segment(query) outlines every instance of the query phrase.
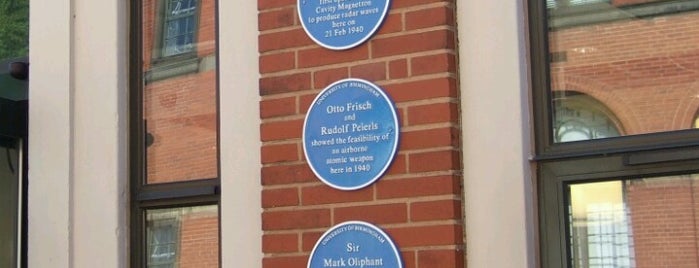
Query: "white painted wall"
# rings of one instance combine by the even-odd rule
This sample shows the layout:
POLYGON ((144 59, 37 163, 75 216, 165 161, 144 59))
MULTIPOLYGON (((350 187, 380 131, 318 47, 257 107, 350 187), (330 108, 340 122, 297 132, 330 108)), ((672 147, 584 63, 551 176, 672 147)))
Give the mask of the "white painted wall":
POLYGON ((73 94, 73 168, 72 203, 72 267, 128 267, 129 261, 127 247, 129 234, 128 221, 129 204, 128 169, 127 113, 128 103, 128 18, 127 1, 107 1, 73 0, 74 11, 72 73, 74 89, 73 94))
POLYGON ((536 267, 536 227, 534 223, 534 198, 530 165, 527 159, 531 152, 530 139, 529 98, 524 1, 502 0, 482 1, 458 0, 457 7, 462 110, 465 218, 468 267, 536 267))
POLYGON ((71 105, 73 98, 73 84, 71 74, 72 63, 71 24, 72 3, 68 0, 32 0, 30 4, 30 60, 29 105, 29 145, 28 178, 29 182, 28 197, 28 267, 71 267, 71 232, 73 228, 71 224, 71 209, 73 173, 72 167, 73 143, 73 111, 71 105))
POLYGON ((261 146, 259 128, 259 86, 257 12, 257 1, 219 1, 219 49, 220 85, 221 185, 222 189, 221 204, 221 246, 222 268, 251 267, 262 267, 261 236, 262 238, 261 207, 260 150, 261 146))
POLYGON ((128 15, 125 1, 49 0, 32 0, 30 8, 30 61, 29 192, 28 267, 128 267, 127 241, 128 233, 127 120, 127 107, 128 15))

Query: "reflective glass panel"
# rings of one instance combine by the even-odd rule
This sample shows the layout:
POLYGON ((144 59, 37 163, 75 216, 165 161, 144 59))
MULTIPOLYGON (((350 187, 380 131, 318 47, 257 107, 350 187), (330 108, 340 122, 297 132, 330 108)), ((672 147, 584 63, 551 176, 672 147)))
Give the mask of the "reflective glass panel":
POLYGON ((217 99, 216 40, 215 35, 216 21, 214 0, 143 0, 142 5, 142 25, 143 111, 145 128, 146 164, 146 184, 186 181, 214 178, 218 177, 217 148, 217 99))
POLYGON ((17 140, 0 136, 0 267, 18 267, 19 255, 19 232, 21 227, 20 220, 20 183, 20 176, 21 166, 19 161, 20 157, 19 152, 19 144, 17 140))
POLYGON ((609 267, 698 267, 699 261, 699 252, 696 247, 699 243, 699 225, 699 174, 652 178, 576 184, 570 185, 569 226, 569 241, 571 256, 571 267, 590 267, 594 268, 609 267))
MULTIPOLYGON (((548 12, 550 76, 550 88, 556 96, 563 92, 576 92, 598 101, 608 114, 607 118, 614 118, 613 125, 621 136, 673 131, 693 128, 695 115, 699 107, 699 0, 673 0, 584 1, 560 0, 546 2, 548 12)), ((577 131, 572 139, 555 139, 555 142, 566 142, 578 140, 607 138, 614 135, 585 135, 577 131)), ((592 116, 587 116, 580 123, 584 125, 598 125, 605 120, 592 116)), ((564 113, 558 110, 566 108, 554 103, 552 117, 564 113)))
POLYGON ((146 260, 148 268, 165 268, 176 267, 183 268, 190 267, 197 268, 218 267, 219 254, 218 237, 218 208, 215 204, 210 206, 203 206, 161 209, 150 210, 146 211, 147 227, 147 238, 146 243, 147 251, 146 260))

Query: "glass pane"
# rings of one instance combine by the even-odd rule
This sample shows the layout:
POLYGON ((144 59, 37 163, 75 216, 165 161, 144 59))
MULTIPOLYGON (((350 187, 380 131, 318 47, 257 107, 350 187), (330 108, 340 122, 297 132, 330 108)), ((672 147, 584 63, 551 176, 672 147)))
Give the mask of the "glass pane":
POLYGON ((212 3, 200 5, 207 9, 196 12, 198 6, 196 1, 156 0, 143 0, 142 38, 143 42, 143 108, 146 142, 146 180, 148 184, 218 178, 217 109, 217 74, 216 65, 214 0, 204 0, 212 3), (171 20, 170 13, 162 9, 169 9, 181 16, 171 20), (196 16, 203 16, 207 18, 196 25, 196 16), (186 53, 189 57, 174 57, 186 53))
POLYGON ((146 257, 147 267, 177 267, 181 268, 194 267, 198 268, 217 267, 219 258, 218 253, 219 245, 218 232, 218 208, 215 204, 210 206, 203 206, 148 210, 146 214, 147 224, 147 239, 146 243, 147 253, 146 257))
MULTIPOLYGON (((550 63, 550 88, 555 96, 566 95, 566 91, 584 95, 600 104, 590 108, 582 107, 574 112, 588 113, 603 107, 605 118, 600 119, 592 114, 579 118, 580 125, 585 125, 587 133, 602 132, 595 125, 613 126, 616 135, 585 135, 578 131, 573 139, 555 139, 555 143, 587 139, 599 139, 618 135, 622 136, 690 129, 694 127, 694 117, 699 108, 699 0, 686 0, 580 1, 562 1, 547 1, 548 15, 550 63)), ((553 102, 553 117, 562 113, 559 109, 568 109, 553 102)), ((561 118, 554 118, 554 122, 559 123, 561 118)))
POLYGON ((16 139, 0 137, 0 267, 17 267, 19 248, 18 236, 21 225, 19 221, 20 217, 19 196, 20 189, 19 183, 20 169, 18 143, 16 139))
POLYGON ((699 174, 686 175, 578 184, 570 185, 569 228, 569 238, 572 267, 699 267, 699 252, 696 247, 699 243, 699 198, 699 174))

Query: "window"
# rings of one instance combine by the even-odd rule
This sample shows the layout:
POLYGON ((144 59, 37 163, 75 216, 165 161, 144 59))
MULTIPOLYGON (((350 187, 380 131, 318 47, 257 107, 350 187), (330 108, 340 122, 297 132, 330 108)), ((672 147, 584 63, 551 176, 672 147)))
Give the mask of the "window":
POLYGON ((173 267, 174 268, 178 258, 178 249, 180 234, 179 229, 174 218, 166 219, 154 219, 153 213, 149 213, 147 217, 148 221, 147 228, 147 243, 148 267, 159 268, 173 267))
POLYGON ((130 113, 130 154, 132 211, 131 218, 131 243, 132 253, 131 267, 219 267, 219 212, 220 194, 218 128, 218 82, 216 34, 217 21, 215 0, 132 0, 132 45, 134 49, 131 56, 130 113))
POLYGON ((566 142, 614 137, 619 136, 621 127, 612 112, 607 109, 602 104, 590 97, 581 93, 564 91, 559 93, 555 91, 553 101, 555 113, 553 114, 554 120, 553 126, 554 136, 554 142, 566 142))
POLYGON ((145 83, 149 83, 178 76, 200 72, 202 68, 211 68, 215 63, 215 57, 211 57, 215 51, 215 42, 212 41, 214 33, 212 26, 216 16, 209 16, 206 9, 202 10, 202 4, 209 5, 209 0, 149 0, 140 3, 144 17, 142 26, 144 51, 141 53, 144 58, 145 83), (199 16, 203 12, 205 16, 199 16))
POLYGON ((541 267, 676 267, 689 263, 696 265, 699 261, 695 245, 699 242, 699 226, 694 215, 699 215, 699 189, 697 180, 699 171, 699 131, 695 130, 699 98, 699 2, 686 0, 592 1, 567 1, 567 8, 559 1, 529 1, 533 101, 534 105, 539 226, 541 267))
POLYGON ((166 3, 165 13, 163 21, 163 27, 162 56, 165 57, 182 54, 193 51, 195 43, 197 4, 197 0, 168 0, 166 3))

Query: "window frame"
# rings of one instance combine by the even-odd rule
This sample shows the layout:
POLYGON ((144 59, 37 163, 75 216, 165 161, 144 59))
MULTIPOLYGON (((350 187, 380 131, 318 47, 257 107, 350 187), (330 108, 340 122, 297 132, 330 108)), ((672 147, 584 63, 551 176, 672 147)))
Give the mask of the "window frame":
MULTIPOLYGON (((550 89, 550 60, 557 58, 549 50, 548 32, 557 30, 559 26, 548 27, 549 15, 545 0, 528 0, 529 51, 530 78, 533 127, 534 155, 531 159, 536 169, 537 208, 539 247, 539 263, 543 268, 570 267, 569 221, 567 212, 568 200, 567 185, 571 183, 592 182, 686 174, 699 172, 699 131, 690 129, 667 132, 661 132, 573 142, 555 143, 553 137, 553 98, 555 93, 550 89)), ((699 2, 680 0, 672 2, 694 10, 699 6, 699 2)), ((645 15, 653 16, 660 14, 651 12, 645 15)), ((638 5, 639 11, 647 10, 638 5)), ((602 22, 598 20, 584 23, 602 22)))
MULTIPOLYGON (((654 152, 644 152, 625 154, 619 154, 601 157, 594 157, 538 162, 539 223, 540 255, 541 266, 548 268, 558 267, 565 268, 569 267, 570 255, 568 238, 570 234, 568 229, 569 223, 567 206, 569 198, 566 188, 570 183, 593 182, 606 181, 686 174, 699 172, 699 159, 690 159, 669 163, 665 161, 646 161, 637 165, 629 159, 636 158, 654 159, 658 154, 677 153, 662 150, 654 152)), ((693 148, 689 150, 699 157, 699 148, 693 148)))
MULTIPOLYGON (((144 70, 142 62, 143 52, 143 9, 141 0, 130 0, 130 25, 129 76, 129 148, 130 216, 130 233, 129 237, 130 251, 130 267, 139 268, 147 267, 148 256, 146 211, 156 209, 216 205, 218 209, 218 248, 221 253, 221 209, 220 190, 221 158, 220 147, 220 108, 219 29, 219 12, 218 1, 214 0, 215 32, 214 37, 217 41, 215 46, 216 72, 216 107, 217 177, 187 181, 151 184, 147 184, 146 177, 146 146, 147 140, 146 121, 143 117, 144 100, 143 91, 153 72, 157 70, 162 61, 157 63, 153 58, 151 70, 144 70)), ((184 64, 199 63, 196 49, 185 54, 166 58, 170 60, 181 60, 184 64)), ((201 1, 198 1, 197 12, 197 28, 201 7, 201 1)), ((163 5, 166 0, 153 0, 158 1, 157 6, 163 5)), ((177 73, 157 79, 163 79, 184 73, 177 73)), ((159 29, 154 29, 156 37, 160 34, 159 29)), ((217 263, 221 264, 221 254, 219 254, 217 263)), ((156 18, 156 25, 164 25, 156 18)), ((160 48, 160 43, 154 43, 154 47, 160 48)), ((196 72, 197 68, 186 73, 196 72)))
POLYGON ((665 148, 681 148, 689 146, 699 146, 699 132, 691 129, 674 131, 643 134, 576 142, 558 143, 553 143, 552 122, 553 111, 551 100, 554 94, 550 89, 550 76, 548 63, 552 56, 548 48, 547 12, 544 0, 529 0, 530 56, 531 78, 533 112, 535 141, 535 160, 561 159, 573 157, 603 155, 634 151, 653 150, 665 148), (596 148, 592 152, 590 148, 596 148))

